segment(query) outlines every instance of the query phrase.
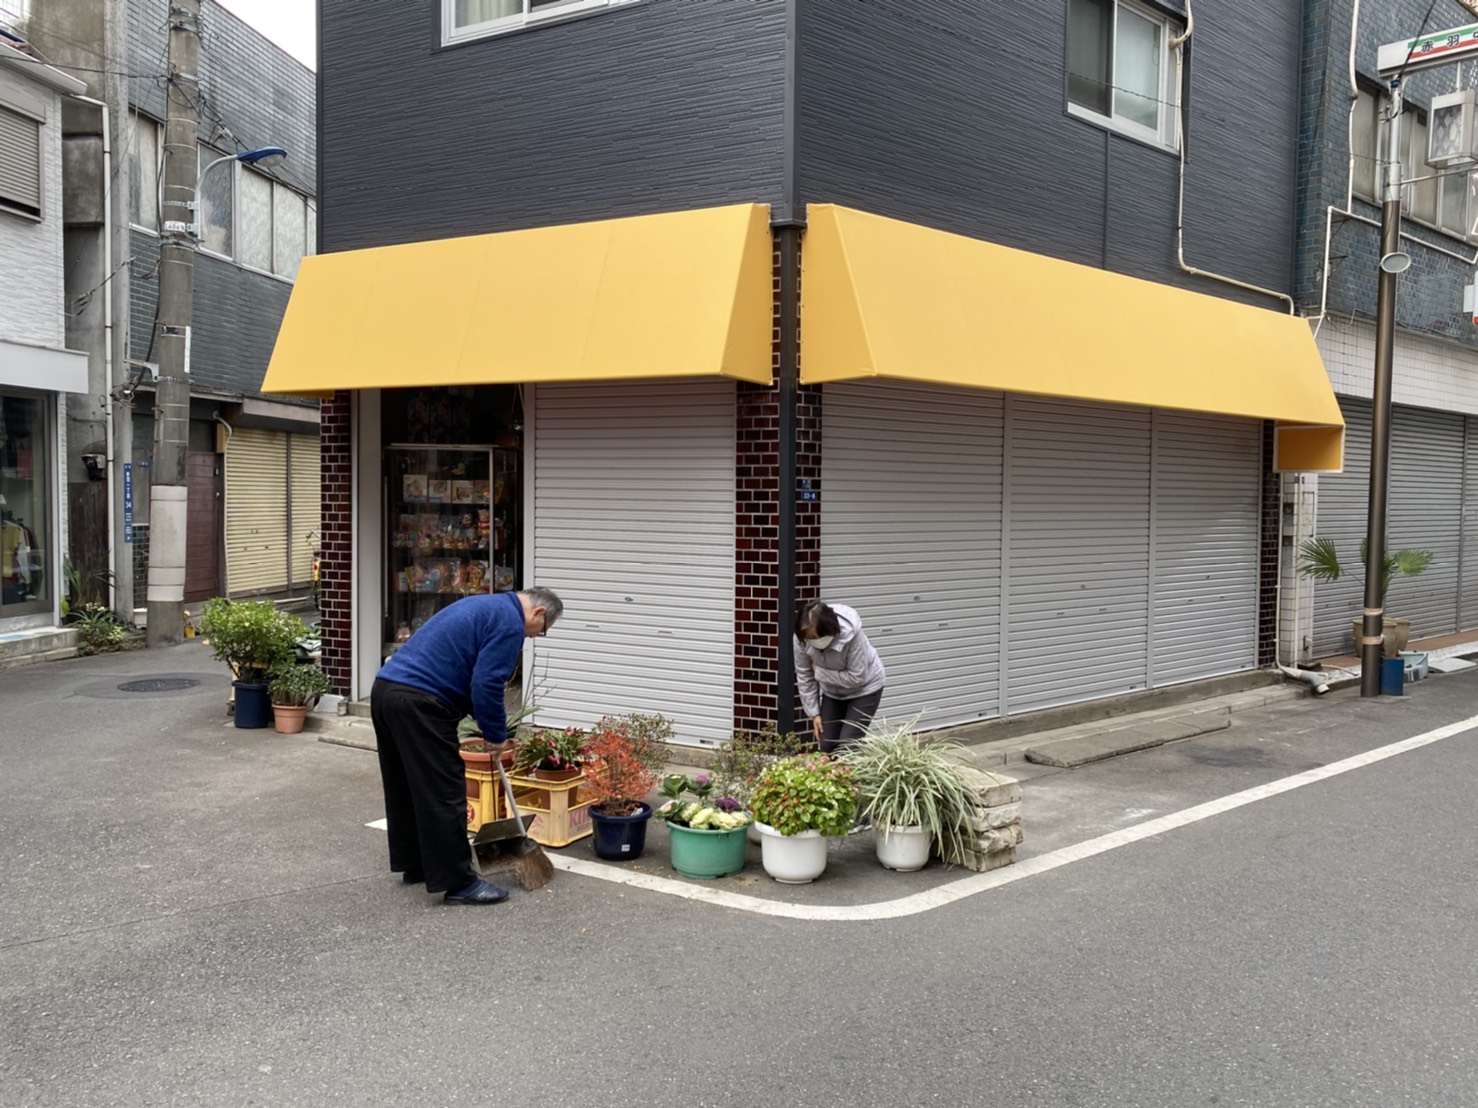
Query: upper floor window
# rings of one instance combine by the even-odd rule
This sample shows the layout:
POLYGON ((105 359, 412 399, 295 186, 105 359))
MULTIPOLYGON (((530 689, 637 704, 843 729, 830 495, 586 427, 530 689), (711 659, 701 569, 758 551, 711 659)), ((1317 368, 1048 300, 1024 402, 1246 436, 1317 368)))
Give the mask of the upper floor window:
POLYGON ((160 127, 155 121, 131 111, 129 142, 130 207, 130 222, 153 232, 159 229, 158 215, 159 211, 160 127))
POLYGON ((8 96, 0 105, 0 209, 37 219, 42 216, 42 171, 41 144, 42 108, 38 103, 34 112, 17 97, 13 102, 8 96))
MULTIPOLYGON (((1440 171, 1427 165, 1428 123, 1426 112, 1408 104, 1403 109, 1399 133, 1403 186, 1401 199, 1403 216, 1470 242, 1478 242, 1478 199, 1474 196, 1475 174, 1465 169, 1440 171)), ((1351 183, 1353 194, 1378 205, 1381 201, 1384 176, 1381 167, 1386 157, 1384 119, 1390 107, 1389 98, 1361 89, 1354 110, 1351 129, 1353 162, 1351 183)))
POLYGON ((1167 18, 1126 0, 1068 0, 1068 106, 1070 113, 1147 142, 1174 148, 1177 143, 1177 93, 1169 44, 1176 30, 1167 18))
POLYGON ((443 0, 443 41, 448 44, 522 29, 592 11, 634 3, 638 0, 443 0))

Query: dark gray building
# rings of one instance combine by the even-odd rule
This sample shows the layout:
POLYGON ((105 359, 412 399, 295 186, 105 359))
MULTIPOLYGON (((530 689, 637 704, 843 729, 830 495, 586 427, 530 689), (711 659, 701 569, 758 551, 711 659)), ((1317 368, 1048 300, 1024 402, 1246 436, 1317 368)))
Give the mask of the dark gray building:
MULTIPOLYGON (((319 527, 317 403, 264 397, 260 386, 300 260, 316 243, 315 75, 220 5, 205 0, 201 14, 201 70, 198 88, 201 241, 194 263, 195 294, 190 349, 192 388, 189 465, 190 496, 186 591, 187 607, 216 595, 308 596, 313 547, 306 534, 319 527), (231 160, 234 154, 265 146, 286 148, 287 161, 265 171, 231 160)), ((118 611, 143 612, 149 533, 149 483, 154 437, 155 325, 159 286, 160 191, 170 20, 178 15, 166 0, 31 0, 23 31, 35 49, 88 82, 88 96, 69 101, 66 120, 68 342, 92 355, 92 391, 69 405, 71 559, 80 570, 113 569, 118 611)))
POLYGON ((1293 294, 1302 25, 1296 9, 1270 0, 1196 12, 1164 0, 1057 0, 1044 4, 822 0, 478 0, 385 7, 370 24, 357 3, 323 0, 321 24, 321 243, 290 303, 267 388, 323 395, 329 543, 325 658, 345 695, 362 696, 383 658, 418 625, 417 594, 458 595, 464 578, 429 531, 454 508, 457 472, 491 471, 493 588, 537 580, 563 589, 575 617, 532 651, 529 676, 550 675, 541 722, 585 724, 607 711, 659 710, 675 718, 681 741, 713 744, 739 728, 794 723, 790 609, 817 594, 856 605, 889 667, 887 713, 936 727, 1254 669, 1275 662, 1278 470, 1337 469, 1343 422, 1293 294), (435 413, 495 413, 447 439, 435 413))

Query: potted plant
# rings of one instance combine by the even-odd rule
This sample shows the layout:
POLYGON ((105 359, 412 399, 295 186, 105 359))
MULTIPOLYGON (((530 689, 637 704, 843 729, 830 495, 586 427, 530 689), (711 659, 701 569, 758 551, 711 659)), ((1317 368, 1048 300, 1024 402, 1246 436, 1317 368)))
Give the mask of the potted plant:
POLYGON ((307 713, 315 707, 322 696, 331 691, 331 682, 327 674, 316 665, 282 662, 271 668, 268 677, 269 697, 272 705, 276 730, 280 733, 294 734, 302 731, 307 713))
POLYGON ((586 759, 586 735, 582 730, 573 727, 564 729, 535 727, 520 735, 515 746, 515 773, 550 781, 570 781, 580 776, 586 759))
POLYGON ((753 818, 736 799, 726 796, 710 801, 715 781, 707 775, 687 776, 678 774, 665 777, 661 794, 668 799, 657 810, 658 817, 664 820, 669 831, 670 861, 674 870, 686 877, 705 880, 735 875, 742 870, 746 862, 746 834, 753 818), (689 793, 696 799, 685 799, 689 793))
POLYGON ((779 883, 810 883, 824 871, 828 854, 825 838, 846 835, 853 827, 857 800, 850 766, 817 753, 784 759, 769 765, 760 773, 749 800, 761 836, 762 860, 766 872, 779 883))
POLYGON ((838 759, 851 769, 860 807, 873 825, 876 854, 883 867, 899 871, 919 870, 927 863, 935 843, 944 857, 958 857, 969 839, 969 822, 974 813, 975 795, 961 772, 964 747, 942 740, 926 741, 913 732, 914 721, 897 727, 878 720, 868 728, 864 739, 847 749, 838 759))
MULTIPOLYGON (((817 746, 814 736, 795 732, 780 734, 772 723, 757 731, 740 730, 717 748, 712 763, 715 792, 733 798, 741 808, 748 809, 750 795, 761 771, 775 761, 815 751, 817 746)), ((756 825, 751 821, 747 833, 750 841, 759 844, 760 838, 756 825)))
POLYGON ((664 742, 673 734, 670 722, 661 716, 632 715, 624 717, 605 717, 592 728, 586 738, 582 799, 589 800, 595 853, 602 858, 623 861, 638 858, 644 850, 646 829, 653 810, 645 799, 655 786, 666 757, 664 742))
MULTIPOLYGON (((1326 583, 1334 583, 1351 571, 1340 562, 1333 540, 1325 537, 1307 539, 1300 547, 1300 556, 1297 566, 1298 570, 1326 583)), ((1385 551, 1382 566, 1381 597, 1387 597, 1394 574, 1398 572, 1404 576, 1418 576, 1433 562, 1434 556, 1431 551, 1416 549, 1385 551)), ((1410 620, 1386 615, 1383 620, 1384 636, 1383 657, 1394 658, 1407 649, 1410 637, 1410 620)), ((1362 619, 1353 623, 1353 641, 1358 644, 1363 634, 1362 619)), ((1367 561, 1368 544, 1362 539, 1359 548, 1359 564, 1363 567, 1367 561)))
POLYGON ((235 726, 245 728, 265 727, 272 721, 266 676, 276 664, 292 660, 296 641, 306 635, 306 627, 296 616, 279 611, 272 601, 234 601, 218 596, 206 603, 201 615, 201 631, 211 645, 215 657, 227 663, 235 676, 235 726))

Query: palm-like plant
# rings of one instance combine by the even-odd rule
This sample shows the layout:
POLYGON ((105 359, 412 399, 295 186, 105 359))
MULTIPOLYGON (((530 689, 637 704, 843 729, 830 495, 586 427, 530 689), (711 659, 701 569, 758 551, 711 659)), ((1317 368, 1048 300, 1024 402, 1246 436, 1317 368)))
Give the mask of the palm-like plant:
POLYGON ((867 730, 863 739, 847 748, 838 760, 850 767, 859 796, 859 810, 865 810, 878 834, 886 835, 891 827, 921 827, 929 832, 943 857, 957 856, 971 834, 969 825, 977 800, 960 770, 969 754, 961 745, 945 740, 925 740, 913 731, 915 720, 897 726, 876 720, 867 730))
MULTIPOLYGON (((1298 570, 1311 576, 1317 580, 1332 583, 1349 574, 1349 570, 1341 564, 1333 541, 1325 536, 1307 539, 1300 547, 1300 558, 1297 565, 1298 570)), ((1403 576, 1417 576, 1432 563, 1434 556, 1431 551, 1415 549, 1403 549, 1396 551, 1387 551, 1384 556, 1381 589, 1385 597, 1395 573, 1399 571, 1403 576)), ((1366 540, 1362 540, 1359 547, 1359 564, 1363 567, 1366 563, 1368 547, 1366 540)))

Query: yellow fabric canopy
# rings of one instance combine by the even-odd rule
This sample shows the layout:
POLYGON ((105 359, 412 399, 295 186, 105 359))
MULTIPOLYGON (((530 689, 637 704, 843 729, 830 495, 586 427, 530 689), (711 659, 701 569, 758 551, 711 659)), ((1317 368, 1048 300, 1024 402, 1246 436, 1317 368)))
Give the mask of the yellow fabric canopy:
POLYGON ((1275 466, 1287 470, 1340 471, 1344 421, 1306 320, 833 205, 810 205, 802 252, 801 381, 810 385, 875 377, 1277 420, 1275 466))
POLYGON ((722 376, 768 385, 772 380, 772 249, 767 206, 749 204, 309 256, 301 265, 262 389, 269 393, 324 395, 339 390, 409 386, 722 376))

